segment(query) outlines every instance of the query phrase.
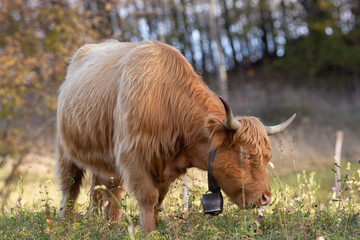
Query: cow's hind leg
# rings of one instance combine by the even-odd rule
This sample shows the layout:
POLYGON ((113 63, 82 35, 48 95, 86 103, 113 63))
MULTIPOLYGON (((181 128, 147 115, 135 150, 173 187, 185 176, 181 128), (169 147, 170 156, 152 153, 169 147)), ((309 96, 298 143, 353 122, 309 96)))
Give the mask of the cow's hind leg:
POLYGON ((57 170, 58 176, 60 183, 60 189, 62 192, 62 198, 60 206, 60 214, 62 217, 67 216, 73 211, 74 205, 80 191, 80 188, 84 174, 84 170, 80 168, 69 159, 66 158, 61 148, 60 148, 58 152, 57 170))
POLYGON ((116 224, 117 221, 121 221, 121 211, 120 207, 122 198, 124 194, 124 187, 120 179, 121 178, 111 178, 106 180, 93 174, 92 179, 92 187, 91 196, 92 202, 91 207, 94 212, 100 213, 102 209, 102 206, 105 202, 107 205, 105 211, 108 221, 112 224, 116 224), (101 185, 105 185, 105 189, 101 186, 101 185))
POLYGON ((91 212, 96 214, 100 214, 102 211, 103 204, 105 200, 104 192, 105 190, 101 188, 102 182, 102 180, 97 175, 93 174, 92 174, 91 178, 91 182, 90 201, 90 210, 91 212))
POLYGON ((122 199, 125 191, 124 190, 124 186, 120 179, 118 178, 112 178, 114 179, 106 180, 104 182, 105 187, 106 186, 107 190, 105 196, 106 197, 108 201, 108 205, 106 207, 106 216, 111 225, 115 224, 119 221, 121 221, 121 210, 120 208, 122 199))

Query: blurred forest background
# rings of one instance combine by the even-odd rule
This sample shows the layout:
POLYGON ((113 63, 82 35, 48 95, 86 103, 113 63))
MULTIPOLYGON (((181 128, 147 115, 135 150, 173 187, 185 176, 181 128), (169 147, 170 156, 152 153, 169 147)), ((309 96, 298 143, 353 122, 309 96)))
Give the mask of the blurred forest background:
POLYGON ((240 115, 254 115, 260 117, 266 125, 276 124, 297 112, 298 116, 294 124, 285 133, 272 138, 275 167, 297 169, 321 169, 332 165, 336 130, 340 129, 345 131, 343 158, 350 161, 360 157, 360 0, 107 0, 0 0, 0 195, 3 202, 9 197, 18 177, 32 174, 39 178, 49 176, 53 179, 55 122, 57 91, 64 78, 69 59, 81 45, 112 39, 135 42, 146 40, 159 40, 177 47, 191 63, 195 70, 214 91, 228 98, 235 112, 240 115))

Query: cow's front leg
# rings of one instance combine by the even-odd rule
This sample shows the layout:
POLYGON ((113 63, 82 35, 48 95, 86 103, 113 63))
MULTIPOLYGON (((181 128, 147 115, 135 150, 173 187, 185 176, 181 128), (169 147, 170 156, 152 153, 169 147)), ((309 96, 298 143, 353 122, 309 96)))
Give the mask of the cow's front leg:
POLYGON ((157 189, 154 189, 154 192, 151 194, 144 194, 146 195, 139 197, 143 199, 140 200, 138 197, 138 203, 140 210, 140 219, 141 229, 142 231, 147 233, 157 229, 156 228, 154 216, 154 207, 156 203, 157 197, 155 194, 158 194, 157 189))
POLYGON ((154 215, 154 208, 158 200, 159 194, 159 190, 155 185, 152 178, 149 173, 143 171, 141 175, 136 177, 132 176, 129 182, 131 186, 130 187, 135 194, 140 212, 140 218, 141 230, 148 233, 156 229, 154 215))
POLYGON ((155 216, 154 214, 155 223, 158 224, 159 222, 159 214, 161 210, 161 205, 169 189, 170 183, 166 182, 164 183, 162 183, 159 187, 159 195, 158 200, 155 206, 155 216))

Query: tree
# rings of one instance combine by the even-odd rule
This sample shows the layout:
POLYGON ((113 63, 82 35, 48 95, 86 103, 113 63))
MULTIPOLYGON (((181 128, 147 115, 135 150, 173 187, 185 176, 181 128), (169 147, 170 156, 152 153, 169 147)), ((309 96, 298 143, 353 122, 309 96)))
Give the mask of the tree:
POLYGON ((10 184, 14 179, 16 171, 26 158, 26 154, 35 149, 47 135, 52 138, 52 131, 55 120, 54 116, 56 106, 57 90, 65 75, 67 64, 76 49, 86 42, 93 41, 96 34, 90 30, 88 23, 83 21, 78 14, 76 9, 70 9, 51 1, 39 6, 33 6, 30 1, 13 0, 4 2, 3 14, 0 20, 1 32, 0 49, 1 53, 0 58, 0 164, 1 166, 13 159, 12 170, 7 178, 7 183, 0 191, 1 195, 5 201, 9 193, 10 184))
POLYGON ((220 93, 225 99, 229 100, 229 95, 227 77, 226 69, 225 64, 225 58, 223 50, 220 41, 219 37, 220 35, 218 31, 216 30, 218 29, 216 19, 215 13, 216 3, 217 5, 216 0, 211 0, 210 3, 210 16, 209 21, 210 33, 211 41, 215 43, 217 54, 218 55, 213 55, 215 64, 215 68, 218 84, 219 82, 220 93))

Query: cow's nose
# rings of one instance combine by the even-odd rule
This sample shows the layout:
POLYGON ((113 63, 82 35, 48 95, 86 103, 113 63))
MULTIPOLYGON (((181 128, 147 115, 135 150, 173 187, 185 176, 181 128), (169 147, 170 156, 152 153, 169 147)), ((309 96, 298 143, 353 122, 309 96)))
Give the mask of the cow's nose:
POLYGON ((271 195, 271 191, 267 191, 263 193, 262 196, 261 206, 264 206, 270 203, 272 194, 271 195))

